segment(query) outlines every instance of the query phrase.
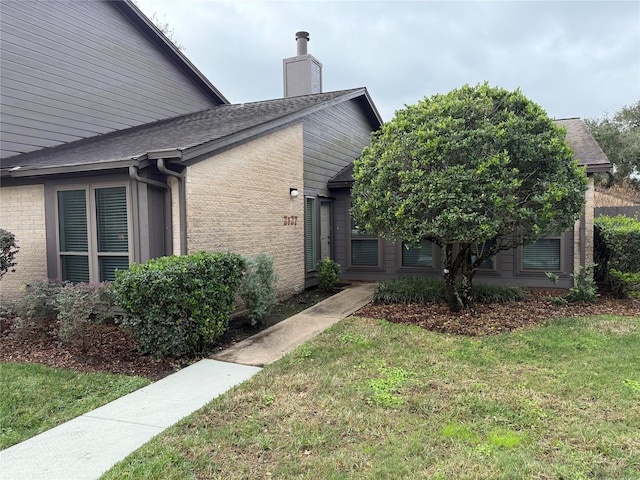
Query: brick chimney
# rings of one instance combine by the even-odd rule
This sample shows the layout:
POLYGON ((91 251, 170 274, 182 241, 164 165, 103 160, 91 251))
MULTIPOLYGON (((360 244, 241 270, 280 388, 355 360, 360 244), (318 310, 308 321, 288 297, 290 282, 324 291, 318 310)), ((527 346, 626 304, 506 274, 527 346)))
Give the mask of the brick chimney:
POLYGON ((283 59, 284 98, 317 93, 322 93, 322 64, 315 58, 311 55, 307 53, 307 45, 309 41, 309 32, 301 31, 296 33, 297 56, 283 59))

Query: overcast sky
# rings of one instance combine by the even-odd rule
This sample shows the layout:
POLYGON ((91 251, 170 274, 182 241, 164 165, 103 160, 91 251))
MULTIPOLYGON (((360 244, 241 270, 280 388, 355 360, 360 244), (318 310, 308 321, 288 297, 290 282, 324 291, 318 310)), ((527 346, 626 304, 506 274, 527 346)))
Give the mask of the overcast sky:
POLYGON ((554 118, 600 118, 640 99, 640 1, 482 1, 472 2, 428 1, 348 1, 136 0, 142 11, 170 24, 176 40, 185 47, 185 54, 232 104, 282 97, 282 59, 296 55, 295 33, 301 30, 310 32, 308 51, 323 64, 323 92, 366 86, 384 120, 390 120, 397 109, 437 93, 445 93, 464 84, 474 85, 483 81, 511 90, 519 87, 526 96, 540 105, 554 118))

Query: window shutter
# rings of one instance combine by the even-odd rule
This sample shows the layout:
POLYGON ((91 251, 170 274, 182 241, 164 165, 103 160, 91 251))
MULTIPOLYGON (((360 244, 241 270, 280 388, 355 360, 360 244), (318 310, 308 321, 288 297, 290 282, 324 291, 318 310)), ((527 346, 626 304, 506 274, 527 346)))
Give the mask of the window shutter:
POLYGON ((534 270, 557 271, 561 270, 561 263, 560 246, 561 242, 559 238, 542 239, 527 245, 523 249, 523 270, 534 270))

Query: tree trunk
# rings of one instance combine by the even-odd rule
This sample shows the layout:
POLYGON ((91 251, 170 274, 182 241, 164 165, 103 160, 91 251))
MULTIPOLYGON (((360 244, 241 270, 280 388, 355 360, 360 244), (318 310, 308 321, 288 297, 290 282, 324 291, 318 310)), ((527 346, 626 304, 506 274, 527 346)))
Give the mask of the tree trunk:
POLYGON ((456 276, 458 268, 453 261, 453 244, 445 244, 444 249, 444 275, 445 291, 448 305, 451 312, 458 312, 463 308, 463 303, 458 293, 456 286, 456 276))
POLYGON ((461 297, 462 303, 464 308, 472 309, 474 302, 472 287, 473 278, 477 270, 472 263, 471 258, 471 249, 467 247, 465 251, 460 253, 464 256, 462 267, 462 274, 461 297))

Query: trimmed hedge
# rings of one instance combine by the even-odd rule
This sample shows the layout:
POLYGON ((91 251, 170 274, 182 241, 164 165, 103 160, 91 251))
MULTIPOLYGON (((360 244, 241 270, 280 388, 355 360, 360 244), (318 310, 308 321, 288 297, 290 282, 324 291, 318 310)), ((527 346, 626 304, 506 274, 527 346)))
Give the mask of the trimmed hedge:
POLYGON ((164 257, 151 260, 144 264, 132 264, 127 271, 117 271, 116 281, 111 284, 115 303, 124 310, 125 316, 116 320, 121 326, 130 330, 141 351, 157 357, 172 357, 177 358, 202 354, 227 330, 230 315, 234 309, 234 299, 242 279, 243 261, 242 256, 231 253, 211 253, 201 252, 193 255, 164 257))
POLYGON ((595 219, 595 250, 594 254, 598 267, 596 271, 596 277, 599 282, 609 287, 615 296, 623 298, 638 289, 636 276, 627 274, 640 274, 640 223, 638 219, 619 215, 614 217, 601 216, 595 219))

